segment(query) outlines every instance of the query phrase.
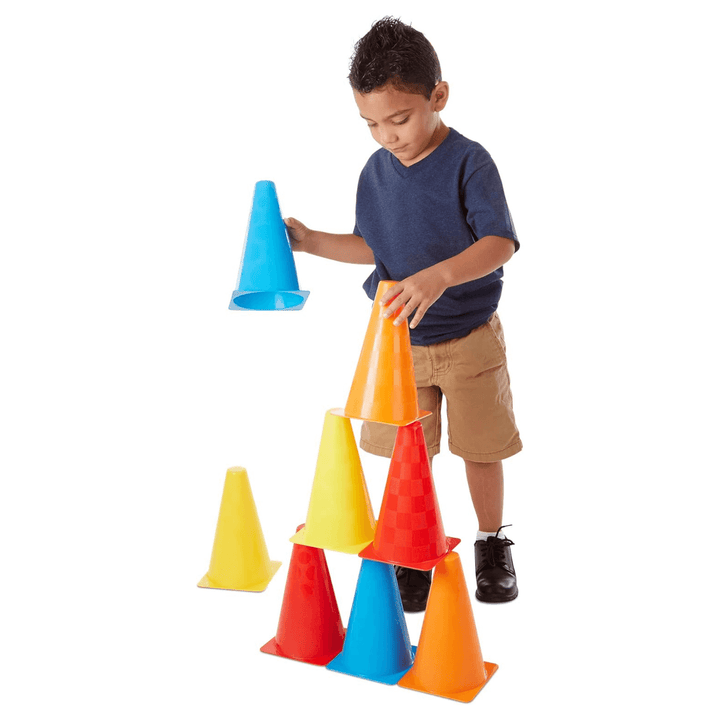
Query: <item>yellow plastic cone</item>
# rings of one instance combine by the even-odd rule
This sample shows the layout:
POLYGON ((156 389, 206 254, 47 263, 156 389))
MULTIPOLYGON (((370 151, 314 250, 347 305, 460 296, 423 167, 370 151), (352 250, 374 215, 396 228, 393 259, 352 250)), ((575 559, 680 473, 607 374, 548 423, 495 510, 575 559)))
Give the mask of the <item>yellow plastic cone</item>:
POLYGON ((391 281, 381 281, 377 289, 370 320, 344 413, 348 417, 400 426, 405 425, 432 414, 428 411, 419 410, 410 339, 407 321, 395 327, 394 318, 400 313, 400 309, 390 318, 383 318, 386 306, 380 306, 380 298, 396 283, 391 281))
POLYGON ((209 571, 198 583, 198 587, 259 592, 264 591, 282 563, 270 560, 252 494, 246 469, 241 467, 233 467, 227 470, 209 571))
POLYGON ((376 522, 371 505, 350 420, 339 410, 331 410, 326 413, 308 512, 304 528, 290 538, 292 542, 318 548, 356 554, 373 541, 376 522))
POLYGON ((398 682, 398 686, 464 702, 473 700, 497 669, 497 665, 483 660, 468 592, 459 557, 456 552, 451 552, 436 566, 413 668, 398 682))

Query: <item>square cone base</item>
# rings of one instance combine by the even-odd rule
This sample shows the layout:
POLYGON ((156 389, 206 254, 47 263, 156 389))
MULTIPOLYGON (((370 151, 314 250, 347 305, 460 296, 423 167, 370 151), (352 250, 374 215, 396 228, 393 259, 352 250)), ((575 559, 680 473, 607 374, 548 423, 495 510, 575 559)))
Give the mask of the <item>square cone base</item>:
POLYGON ((347 414, 344 409, 336 409, 331 411, 334 414, 340 417, 379 423, 385 425, 389 425, 395 427, 401 427, 423 419, 432 415, 432 411, 420 410, 417 418, 406 423, 399 423, 387 422, 380 418, 374 416, 370 412, 367 416, 360 414, 347 414))
MULTIPOLYGON (((294 657, 283 652, 274 637, 259 649, 261 652, 296 661, 319 666, 325 666, 341 653, 341 649, 334 653, 309 659, 300 658, 294 657)), ((343 636, 345 633, 345 629, 343 629, 343 636)))
MULTIPOLYGON (((355 672, 347 666, 341 653, 331 662, 326 667, 330 670, 344 674, 388 685, 395 685, 412 669, 412 663, 407 669, 388 675, 381 676, 355 672)), ((411 651, 412 661, 414 662, 417 646, 411 646, 411 651)))
POLYGON ((330 543, 316 544, 312 542, 308 542, 305 538, 306 534, 306 528, 304 527, 294 535, 288 539, 292 542, 298 544, 321 549, 335 551, 349 554, 356 555, 372 542, 372 539, 358 544, 348 545, 342 545, 330 543))
POLYGON ((484 662, 484 664, 487 675, 486 679, 477 687, 462 691, 451 693, 443 693, 421 687, 416 682, 411 670, 397 683, 400 687, 430 694, 445 698, 467 703, 471 702, 479 693, 498 669, 498 665, 490 662, 484 662))
POLYGON ((388 557, 380 556, 375 549, 372 543, 359 553, 360 558, 372 560, 414 569, 426 571, 431 570, 442 560, 460 543, 460 539, 446 536, 447 548, 445 552, 438 557, 433 559, 415 563, 409 563, 388 557))
POLYGON ((268 290, 242 291, 238 290, 233 292, 229 306, 229 310, 272 311, 278 310, 287 311, 302 310, 310 291, 292 290, 268 290))
POLYGON ((267 587, 281 565, 281 561, 270 561, 270 576, 261 582, 239 587, 233 587, 219 584, 212 581, 207 574, 200 580, 197 586, 201 588, 229 590, 255 592, 263 592, 267 587))

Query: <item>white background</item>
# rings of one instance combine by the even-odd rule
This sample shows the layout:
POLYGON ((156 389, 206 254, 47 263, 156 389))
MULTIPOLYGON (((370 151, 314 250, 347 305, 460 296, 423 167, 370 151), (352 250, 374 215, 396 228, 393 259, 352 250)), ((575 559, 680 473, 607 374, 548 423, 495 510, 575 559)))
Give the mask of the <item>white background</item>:
MULTIPOLYGON (((717 671, 717 338, 718 56, 709 2, 473 2, 248 2, 125 2, 3 3, 0 13, 0 364, 0 546, 2 554, 0 706, 10 718, 291 717, 485 717, 492 718, 711 717, 717 671), (354 104, 346 78, 353 43, 388 13, 411 23, 433 42, 452 90, 444 121, 488 148, 498 165, 523 248, 508 265, 501 307, 523 452, 506 463, 506 515, 519 576, 520 598, 504 607, 473 604, 483 655, 501 668, 471 706, 340 675, 257 651, 275 633, 295 528, 305 519, 325 410, 345 403, 371 307, 360 286, 369 268, 297 256, 300 285, 312 294, 301 313, 230 313, 227 307, 237 274, 254 182, 274 180, 283 212, 321 230, 351 232, 357 176, 375 146, 354 104), (264 594, 200 590, 195 586, 208 567, 225 471, 234 464, 247 467, 271 558, 284 564, 264 594)), ((460 461, 445 449, 433 467, 445 530, 463 540, 458 549, 472 594, 473 515, 460 461)), ((344 622, 348 620, 360 560, 327 553, 344 622)), ((361 454, 375 512, 379 512, 388 461, 361 454)), ((410 616, 410 638, 417 643, 422 617, 410 616)))

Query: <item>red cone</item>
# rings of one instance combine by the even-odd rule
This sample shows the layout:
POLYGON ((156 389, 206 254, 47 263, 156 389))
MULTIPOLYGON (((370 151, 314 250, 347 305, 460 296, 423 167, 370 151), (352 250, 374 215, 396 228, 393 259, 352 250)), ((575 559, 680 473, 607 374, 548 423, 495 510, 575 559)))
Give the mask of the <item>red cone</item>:
POLYGON ((294 544, 290 562, 281 612, 276 636, 261 648, 262 652, 317 665, 326 665, 342 651, 345 634, 323 549, 294 544))
POLYGON ((445 535, 432 477, 427 449, 421 423, 417 421, 398 429, 383 500, 373 543, 360 553, 360 557, 423 570, 430 570, 461 541, 445 535))

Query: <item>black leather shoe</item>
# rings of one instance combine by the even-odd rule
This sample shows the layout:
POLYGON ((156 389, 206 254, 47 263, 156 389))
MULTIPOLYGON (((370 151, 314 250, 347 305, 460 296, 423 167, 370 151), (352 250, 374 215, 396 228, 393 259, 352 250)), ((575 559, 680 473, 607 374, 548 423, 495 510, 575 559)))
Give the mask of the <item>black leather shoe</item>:
POLYGON ((425 571, 399 566, 394 566, 404 612, 421 612, 425 610, 430 588, 432 575, 432 571, 425 571))
POLYGON ((475 544, 475 554, 477 589, 475 595, 479 601, 489 603, 500 603, 514 600, 518 595, 517 581, 510 548, 514 543, 506 538, 500 539, 498 535, 502 527, 496 533, 485 540, 478 540, 475 544))

